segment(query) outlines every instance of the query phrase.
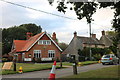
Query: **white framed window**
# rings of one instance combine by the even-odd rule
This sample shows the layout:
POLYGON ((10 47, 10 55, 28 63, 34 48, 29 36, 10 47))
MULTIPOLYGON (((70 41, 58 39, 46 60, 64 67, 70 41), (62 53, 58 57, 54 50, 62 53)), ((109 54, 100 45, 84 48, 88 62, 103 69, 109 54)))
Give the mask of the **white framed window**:
POLYGON ((51 45, 51 41, 49 40, 39 40, 38 43, 40 45, 51 45))
POLYGON ((54 58, 55 56, 55 50, 48 50, 48 57, 50 58, 54 58))
POLYGON ((42 42, 44 41, 40 40, 39 39, 38 44, 44 44, 42 42))
POLYGON ((34 50, 34 57, 36 58, 40 58, 41 57, 40 53, 41 55, 41 50, 34 50))

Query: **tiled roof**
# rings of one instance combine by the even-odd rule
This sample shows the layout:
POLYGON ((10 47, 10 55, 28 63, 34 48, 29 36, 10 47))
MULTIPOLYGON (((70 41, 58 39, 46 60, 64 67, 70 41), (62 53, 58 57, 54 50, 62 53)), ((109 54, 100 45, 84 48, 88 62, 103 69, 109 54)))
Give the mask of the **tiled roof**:
POLYGON ((40 33, 34 36, 27 40, 14 40, 14 44, 16 52, 27 51, 33 44, 44 32, 40 33))
POLYGON ((27 41, 23 40, 14 40, 14 44, 16 51, 17 52, 22 51, 22 48, 26 45, 27 41))
POLYGON ((61 52, 63 50, 58 46, 56 42, 55 43, 53 39, 52 41, 52 38, 45 32, 41 32, 43 33, 40 33, 32 37, 31 37, 27 40, 14 40, 15 51, 18 52, 28 51, 41 37, 45 34, 48 36, 55 45, 61 52))

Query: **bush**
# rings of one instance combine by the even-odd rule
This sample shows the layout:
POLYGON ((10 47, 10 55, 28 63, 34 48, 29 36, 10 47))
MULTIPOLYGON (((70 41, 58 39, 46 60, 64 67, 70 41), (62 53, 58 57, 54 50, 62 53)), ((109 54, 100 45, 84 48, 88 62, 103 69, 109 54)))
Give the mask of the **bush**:
POLYGON ((11 57, 10 55, 8 58, 9 61, 12 61, 13 59, 12 55, 11 57))
POLYGON ((41 62, 41 58, 37 58, 36 57, 35 62, 40 63, 41 62))
POLYGON ((79 60, 80 62, 85 61, 85 56, 79 56, 79 60))
POLYGON ((2 62, 8 62, 9 61, 8 58, 2 58, 2 62))
POLYGON ((101 56, 100 54, 97 54, 93 55, 95 61, 100 60, 101 56))
MULTIPOLYGON (((111 52, 108 48, 91 48, 92 54, 92 60, 100 60, 100 59, 102 55, 107 54, 111 52)), ((84 50, 80 50, 79 48, 78 53, 80 57, 83 56, 85 57, 85 61, 86 60, 91 60, 89 59, 90 57, 90 48, 86 47, 84 48, 82 49, 84 50), (88 59, 86 59, 86 58, 87 58, 88 59)), ((84 59, 84 58, 81 58, 79 59, 80 61, 84 59)))

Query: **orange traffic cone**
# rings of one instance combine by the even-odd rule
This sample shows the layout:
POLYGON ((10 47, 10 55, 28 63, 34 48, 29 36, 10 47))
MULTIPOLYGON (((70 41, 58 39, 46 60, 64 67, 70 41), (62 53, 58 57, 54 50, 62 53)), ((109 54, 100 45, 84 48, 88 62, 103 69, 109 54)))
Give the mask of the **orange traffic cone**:
POLYGON ((55 73, 56 65, 56 61, 54 61, 54 63, 52 67, 52 71, 51 69, 49 80, 55 80, 55 73))

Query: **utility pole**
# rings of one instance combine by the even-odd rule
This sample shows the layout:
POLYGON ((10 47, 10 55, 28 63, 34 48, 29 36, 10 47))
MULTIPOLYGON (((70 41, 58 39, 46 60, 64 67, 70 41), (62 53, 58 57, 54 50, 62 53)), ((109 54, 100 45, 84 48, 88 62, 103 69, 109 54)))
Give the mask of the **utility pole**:
POLYGON ((90 43, 89 41, 90 45, 89 47, 90 49, 90 60, 92 60, 92 56, 91 45, 91 21, 89 24, 89 31, 90 39, 90 43))

